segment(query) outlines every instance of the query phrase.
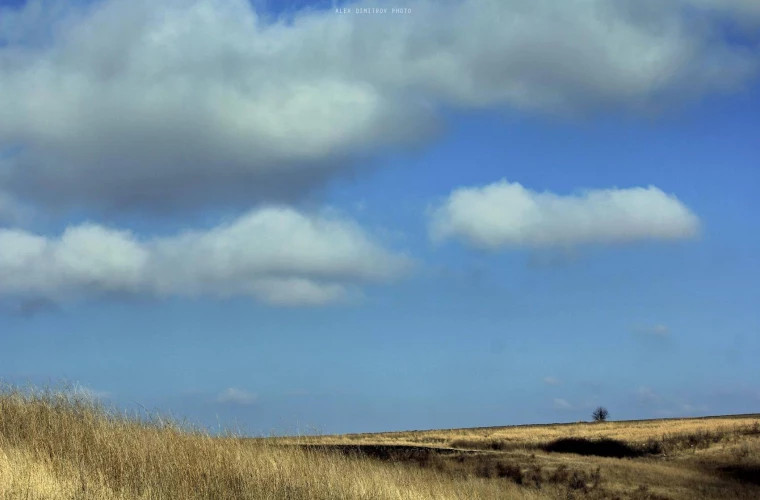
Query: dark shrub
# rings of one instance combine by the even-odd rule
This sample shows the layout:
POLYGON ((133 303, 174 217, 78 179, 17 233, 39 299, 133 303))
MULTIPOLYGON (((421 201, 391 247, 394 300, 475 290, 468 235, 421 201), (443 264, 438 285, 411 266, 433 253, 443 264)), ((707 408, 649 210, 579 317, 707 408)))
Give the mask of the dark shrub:
POLYGON ((552 474, 549 479, 555 483, 560 483, 564 484, 568 481, 570 474, 568 469, 566 465, 562 464, 563 465, 558 466, 556 470, 552 474))
POLYGON ((517 484, 523 484, 524 477, 521 468, 517 465, 505 463, 500 461, 496 464, 498 476, 501 477, 510 479, 517 484))
POLYGON ((568 483, 568 488, 575 490, 582 490, 586 491, 587 489, 586 483, 586 479, 584 474, 577 471, 574 471, 570 477, 568 483))
POLYGON ((544 451, 564 453, 573 453, 581 455, 588 455, 619 458, 630 457, 635 457, 643 455, 642 451, 636 449, 621 441, 611 439, 591 440, 580 438, 563 438, 551 442, 544 447, 544 451))
POLYGON ((535 487, 540 489, 543 482, 543 478, 542 469, 540 465, 534 465, 529 469, 524 477, 524 482, 530 484, 532 483, 535 487))
POLYGON ((662 442, 655 439, 650 438, 643 446, 641 450, 643 454, 655 455, 664 453, 664 448, 662 442))
POLYGON ((609 414, 608 410, 605 408, 600 406, 593 411, 592 416, 593 420, 596 422, 604 422, 606 421, 609 414))

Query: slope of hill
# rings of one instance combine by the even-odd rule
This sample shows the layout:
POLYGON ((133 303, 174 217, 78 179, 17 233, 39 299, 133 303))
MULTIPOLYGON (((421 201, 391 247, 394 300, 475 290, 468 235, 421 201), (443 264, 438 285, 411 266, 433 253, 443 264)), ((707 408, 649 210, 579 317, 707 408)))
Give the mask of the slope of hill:
POLYGON ((441 430, 331 436, 256 439, 212 436, 157 419, 144 419, 117 414, 81 397, 51 392, 35 393, 7 390, 0 395, 0 498, 50 499, 277 498, 413 499, 440 498, 632 498, 639 499, 760 498, 760 415, 729 416, 706 419, 684 419, 441 430))
POLYGON ((567 488, 566 496, 605 498, 661 498, 684 499, 707 498, 760 498, 760 414, 592 423, 555 424, 361 434, 291 438, 281 438, 279 442, 339 450, 344 453, 365 455, 388 461, 413 463, 458 477, 503 478, 539 492, 549 487, 567 488))

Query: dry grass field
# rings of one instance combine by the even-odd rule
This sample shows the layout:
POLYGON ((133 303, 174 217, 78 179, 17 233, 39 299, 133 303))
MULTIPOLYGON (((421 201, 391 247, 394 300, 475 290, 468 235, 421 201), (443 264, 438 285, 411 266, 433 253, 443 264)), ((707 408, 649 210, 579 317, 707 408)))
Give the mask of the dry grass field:
POLYGON ((278 442, 337 449, 394 462, 404 461, 459 477, 501 478, 556 498, 710 499, 735 498, 760 499, 760 414, 702 418, 540 425, 419 431, 292 438, 282 438, 278 442))
POLYGON ((163 421, 119 415, 89 400, 63 393, 7 390, 0 393, 0 498, 7 499, 324 499, 573 498, 695 499, 704 498, 760 498, 760 415, 715 418, 553 425, 288 438, 251 439, 236 437, 214 437, 163 421))

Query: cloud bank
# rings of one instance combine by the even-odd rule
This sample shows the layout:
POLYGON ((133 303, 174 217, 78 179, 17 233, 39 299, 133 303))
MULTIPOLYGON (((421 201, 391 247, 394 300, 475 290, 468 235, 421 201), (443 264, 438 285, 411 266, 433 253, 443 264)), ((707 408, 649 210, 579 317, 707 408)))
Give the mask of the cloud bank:
POLYGON ((442 204, 433 208, 430 226, 431 236, 437 241, 454 238, 478 248, 494 250, 506 247, 532 247, 569 246, 597 243, 623 243, 649 239, 673 240, 694 237, 699 231, 699 219, 673 195, 669 195, 655 187, 639 188, 590 190, 574 195, 560 195, 548 192, 537 192, 527 189, 520 184, 501 181, 481 187, 467 187, 454 190, 442 204))
MULTIPOLYGON (((602 108, 653 109, 676 96, 729 89, 747 80, 757 67, 756 48, 728 43, 719 32, 725 17, 745 17, 751 2, 669 2, 602 0, 537 1, 533 0, 420 0, 400 1, 414 13, 395 17, 339 15, 332 10, 301 10, 288 19, 272 20, 258 14, 247 0, 106 0, 78 3, 50 0, 31 0, 18 9, 3 7, 0 21, 0 153, 12 151, 0 165, 0 190, 48 210, 69 206, 93 209, 172 209, 297 197, 352 165, 356 159, 381 147, 402 147, 424 141, 438 128, 441 108, 470 109, 498 107, 548 113, 584 112, 602 108)), ((349 7, 375 6, 359 1, 349 7)))
POLYGON ((188 231, 176 235, 140 240, 131 233, 89 223, 68 227, 59 237, 51 238, 16 229, 0 229, 0 296, 20 297, 61 301, 74 297, 116 293, 131 294, 139 293, 157 296, 249 296, 271 304, 294 305, 305 304, 318 305, 346 298, 359 284, 387 281, 401 274, 410 264, 407 258, 384 249, 351 221, 325 215, 306 215, 289 208, 263 208, 248 213, 228 223, 204 231, 188 231))

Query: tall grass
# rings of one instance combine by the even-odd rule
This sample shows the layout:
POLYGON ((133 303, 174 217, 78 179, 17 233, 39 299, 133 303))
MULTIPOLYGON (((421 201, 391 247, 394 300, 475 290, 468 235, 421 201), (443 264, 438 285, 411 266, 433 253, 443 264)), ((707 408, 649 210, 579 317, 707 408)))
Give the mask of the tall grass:
POLYGON ((345 456, 320 450, 273 444, 264 440, 245 440, 215 437, 156 418, 146 419, 116 413, 87 398, 69 392, 0 390, 0 498, 51 499, 346 499, 509 498, 541 498, 539 492, 522 488, 505 481, 496 482, 474 477, 454 478, 426 469, 345 456))

